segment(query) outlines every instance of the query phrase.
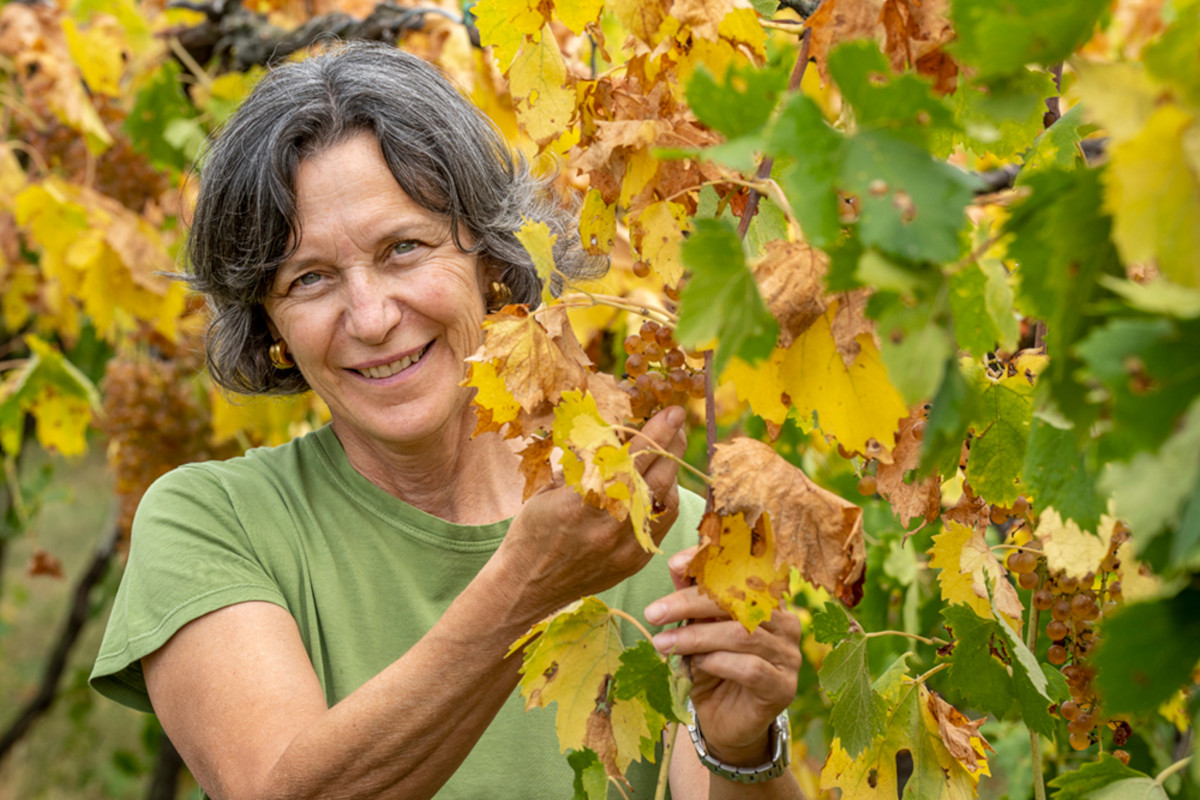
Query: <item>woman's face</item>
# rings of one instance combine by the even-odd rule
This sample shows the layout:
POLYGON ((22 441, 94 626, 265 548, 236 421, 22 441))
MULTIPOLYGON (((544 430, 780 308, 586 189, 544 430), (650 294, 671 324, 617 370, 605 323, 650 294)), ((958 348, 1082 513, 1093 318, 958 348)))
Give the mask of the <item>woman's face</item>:
POLYGON ((313 389, 330 407, 335 429, 345 445, 417 447, 462 434, 459 425, 469 434, 475 423, 468 407, 471 391, 458 386, 466 371, 463 359, 473 353, 483 338, 479 326, 484 317, 483 278, 475 256, 462 252, 453 241, 446 220, 415 203, 394 180, 372 135, 364 133, 301 162, 296 175, 297 213, 302 236, 295 254, 279 269, 265 307, 275 335, 285 340, 289 353, 313 389))

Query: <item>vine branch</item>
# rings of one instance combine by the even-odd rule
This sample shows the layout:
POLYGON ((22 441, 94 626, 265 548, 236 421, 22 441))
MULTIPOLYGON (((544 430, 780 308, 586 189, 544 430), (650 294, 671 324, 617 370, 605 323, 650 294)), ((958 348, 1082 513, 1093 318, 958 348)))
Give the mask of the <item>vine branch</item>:
POLYGON ((56 698, 58 685, 67 665, 67 660, 83 629, 89 615, 91 592, 101 581, 115 552, 121 534, 119 526, 115 526, 96 550, 88 567, 78 582, 73 592, 71 605, 54 648, 48 660, 38 692, 25 706, 11 725, 0 737, 0 762, 28 731, 41 715, 48 711, 56 698))
MULTIPOLYGON (((1046 800, 1046 793, 1042 762, 1041 742, 1039 734, 1030 728, 1029 732, 1035 800, 1046 800)), ((1031 652, 1036 652, 1037 637, 1040 611, 1031 601, 1029 608, 1026 630, 1025 644, 1031 652)))
MULTIPOLYGON (((652 640, 652 635, 645 626, 634 617, 620 608, 610 608, 610 612, 614 615, 624 619, 629 622, 648 640, 652 640)), ((662 661, 667 660, 659 654, 662 661)))
MULTIPOLYGON (((561 304, 571 307, 591 307, 599 305, 605 305, 650 319, 673 328, 678 324, 678 316, 668 311, 640 304, 631 303, 624 299, 611 295, 597 294, 579 290, 575 293, 559 297, 561 304)), ((549 306, 543 306, 530 313, 536 314, 544 308, 549 308, 549 306)))
POLYGON ((947 642, 939 638, 931 638, 903 631, 887 630, 882 631, 877 631, 864 634, 864 638, 870 639, 885 636, 898 636, 916 640, 931 646, 945 646, 947 642))
POLYGON ((1194 756, 1188 756, 1173 763, 1159 773, 1154 779, 1155 783, 1161 786, 1168 778, 1185 768, 1191 761, 1194 756))
POLYGON ((666 730, 663 751, 655 793, 654 800, 664 800, 669 779, 669 769, 678 732, 679 723, 670 722, 666 730))

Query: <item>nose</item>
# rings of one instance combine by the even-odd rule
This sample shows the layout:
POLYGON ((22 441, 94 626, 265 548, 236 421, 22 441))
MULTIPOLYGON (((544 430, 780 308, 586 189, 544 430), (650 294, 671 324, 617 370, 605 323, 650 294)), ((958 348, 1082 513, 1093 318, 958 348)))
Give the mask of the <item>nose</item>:
POLYGON ((345 322, 347 330, 351 335, 367 344, 381 344, 401 320, 403 311, 401 302, 387 291, 385 283, 374 275, 374 270, 348 270, 343 284, 343 292, 345 300, 345 322))

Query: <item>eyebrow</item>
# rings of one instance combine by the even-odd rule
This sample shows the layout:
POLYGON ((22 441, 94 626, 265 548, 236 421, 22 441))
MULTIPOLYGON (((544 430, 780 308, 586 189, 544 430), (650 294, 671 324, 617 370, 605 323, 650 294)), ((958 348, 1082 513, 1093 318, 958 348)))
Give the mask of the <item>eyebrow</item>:
MULTIPOLYGON (((410 221, 388 231, 376 238, 375 248, 379 250, 385 243, 415 239, 424 240, 431 244, 439 245, 452 238, 449 221, 434 219, 410 221)), ((277 278, 280 274, 293 274, 307 270, 314 266, 325 265, 330 262, 325 258, 317 255, 296 260, 290 259, 281 264, 276 271, 277 278)), ((303 236, 300 244, 303 246, 303 236)))

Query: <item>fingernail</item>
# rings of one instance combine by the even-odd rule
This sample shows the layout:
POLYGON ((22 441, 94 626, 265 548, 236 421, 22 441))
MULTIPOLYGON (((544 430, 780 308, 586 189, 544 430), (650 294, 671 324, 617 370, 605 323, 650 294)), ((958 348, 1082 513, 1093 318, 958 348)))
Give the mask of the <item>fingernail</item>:
POLYGON ((667 605, 662 602, 654 602, 645 609, 644 614, 644 618, 652 624, 658 624, 666 617, 668 610, 667 605))
POLYGON ((677 637, 674 630, 667 630, 659 633, 654 636, 652 640, 654 647, 661 653, 667 653, 674 649, 677 637))
POLYGON ((681 571, 687 567, 689 563, 689 559, 686 554, 678 553, 669 558, 668 565, 671 570, 676 571, 681 571))
POLYGON ((677 406, 671 408, 668 412, 667 417, 667 421, 671 426, 680 427, 684 423, 686 415, 683 409, 677 406))

